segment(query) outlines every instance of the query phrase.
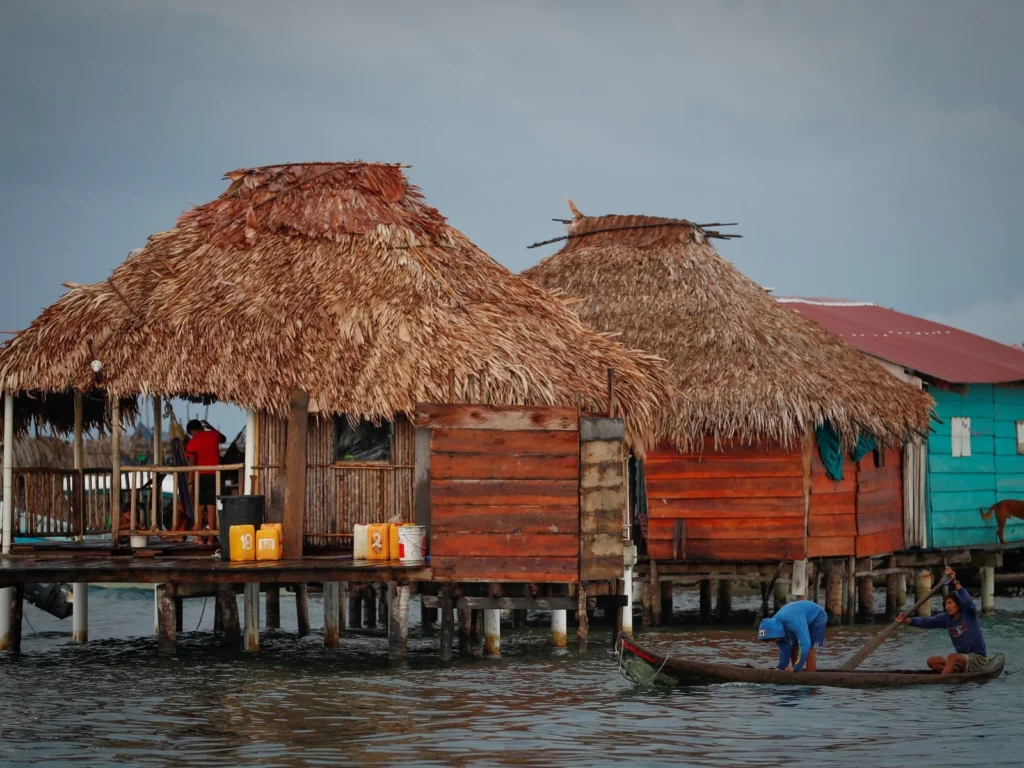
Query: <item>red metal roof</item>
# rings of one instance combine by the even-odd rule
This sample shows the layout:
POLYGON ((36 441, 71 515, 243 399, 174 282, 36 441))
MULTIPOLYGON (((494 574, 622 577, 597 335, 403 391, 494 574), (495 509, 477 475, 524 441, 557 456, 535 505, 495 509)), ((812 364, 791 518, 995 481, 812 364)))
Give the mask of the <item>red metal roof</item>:
POLYGON ((844 339, 848 343, 866 353, 899 365, 918 373, 953 384, 1002 383, 1024 381, 1024 350, 999 343, 971 333, 868 303, 829 299, 777 297, 778 301, 844 339))

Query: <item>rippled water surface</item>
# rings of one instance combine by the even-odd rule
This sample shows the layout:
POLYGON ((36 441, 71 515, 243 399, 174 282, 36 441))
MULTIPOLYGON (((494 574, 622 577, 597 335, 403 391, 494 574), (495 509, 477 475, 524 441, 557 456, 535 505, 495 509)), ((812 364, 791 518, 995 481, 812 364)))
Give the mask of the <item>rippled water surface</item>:
MULTIPOLYGON (((999 599, 997 616, 983 621, 990 652, 1005 652, 1009 674, 985 684, 872 691, 733 685, 670 691, 639 689, 618 674, 607 627, 592 627, 590 654, 550 650, 542 613, 531 617, 539 625, 520 629, 503 626, 501 659, 460 659, 445 667, 437 661, 437 633, 419 629, 415 602, 409 661, 393 666, 386 660, 386 639, 366 633, 345 635, 342 649, 324 649, 318 631, 300 641, 288 630, 264 632, 260 653, 249 655, 224 648, 212 634, 212 602, 187 601, 177 655, 160 656, 153 636, 152 592, 94 589, 90 594, 90 644, 76 647, 69 644, 70 620, 59 622, 28 606, 21 658, 0 657, 0 763, 5 765, 118 764, 150 766, 276 766, 398 762, 420 764, 600 765, 626 762, 649 765, 1021 765, 1024 759, 1024 599, 999 599)), ((638 633, 638 639, 652 649, 770 665, 775 649, 757 645, 745 621, 725 629, 693 626, 638 633)), ((916 667, 927 655, 950 651, 946 633, 904 629, 871 658, 867 667, 916 667)), ((831 627, 819 665, 838 665, 881 626, 831 627)), ((293 603, 282 594, 282 626, 295 627, 293 603)), ((692 594, 677 595, 677 610, 693 609, 692 594)), ((323 608, 313 596, 310 611, 315 623, 323 608)))

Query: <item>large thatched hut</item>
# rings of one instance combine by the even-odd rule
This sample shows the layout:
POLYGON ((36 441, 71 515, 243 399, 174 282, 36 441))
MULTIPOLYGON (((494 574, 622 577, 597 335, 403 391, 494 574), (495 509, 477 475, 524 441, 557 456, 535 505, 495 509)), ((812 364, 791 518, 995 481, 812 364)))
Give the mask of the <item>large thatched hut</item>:
POLYGON ((589 329, 558 300, 500 266, 429 206, 398 165, 356 162, 269 166, 231 171, 225 193, 184 213, 172 229, 154 235, 102 282, 75 285, 0 350, 0 389, 17 395, 15 411, 67 430, 73 423, 73 392, 132 400, 141 395, 227 401, 255 413, 258 486, 271 499, 271 516, 283 501, 283 461, 289 394, 299 390, 310 395, 306 535, 326 547, 351 530, 351 524, 393 515, 408 520, 412 514, 414 433, 411 417, 418 402, 461 402, 568 406, 600 411, 608 407, 608 369, 613 369, 615 406, 626 425, 627 441, 640 451, 651 439, 657 402, 668 395, 662 363, 589 329))
POLYGON ((710 240, 730 236, 690 221, 644 216, 583 216, 574 210, 562 250, 522 273, 540 286, 572 298, 579 317, 596 330, 620 333, 625 344, 665 357, 677 392, 657 414, 658 446, 645 461, 646 497, 637 497, 640 512, 647 501, 646 537, 650 558, 657 560, 765 561, 770 559, 862 555, 893 551, 903 548, 899 463, 901 443, 928 429, 931 398, 899 381, 828 332, 789 311, 717 253, 710 240), (822 452, 815 435, 829 442, 822 452))

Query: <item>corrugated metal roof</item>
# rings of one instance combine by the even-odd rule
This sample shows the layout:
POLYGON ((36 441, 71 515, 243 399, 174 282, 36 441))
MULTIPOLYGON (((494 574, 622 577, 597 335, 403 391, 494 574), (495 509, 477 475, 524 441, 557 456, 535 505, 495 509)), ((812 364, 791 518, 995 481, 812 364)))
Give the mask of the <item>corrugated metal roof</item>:
POLYGON ((903 366, 915 372, 954 384, 1002 383, 1024 381, 1024 351, 962 330, 868 303, 837 299, 777 297, 777 300, 834 333, 863 352, 903 366))

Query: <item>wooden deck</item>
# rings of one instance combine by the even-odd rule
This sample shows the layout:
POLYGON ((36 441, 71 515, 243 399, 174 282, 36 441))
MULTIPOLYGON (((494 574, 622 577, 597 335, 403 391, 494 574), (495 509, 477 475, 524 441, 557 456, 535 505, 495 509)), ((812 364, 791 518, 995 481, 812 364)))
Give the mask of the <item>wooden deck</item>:
POLYGON ((262 561, 230 563, 212 555, 180 554, 140 557, 129 553, 122 555, 62 551, 0 557, 0 587, 29 583, 70 583, 74 582, 107 583, 111 582, 221 584, 256 582, 267 584, 285 584, 315 582, 428 582, 432 580, 432 571, 426 563, 407 564, 396 561, 381 562, 355 561, 349 556, 305 557, 299 560, 262 561))

